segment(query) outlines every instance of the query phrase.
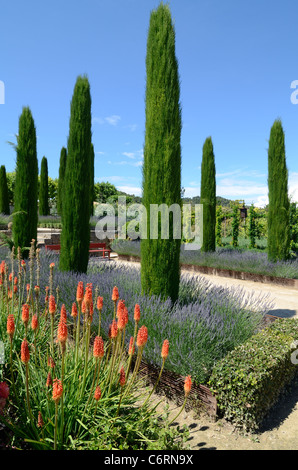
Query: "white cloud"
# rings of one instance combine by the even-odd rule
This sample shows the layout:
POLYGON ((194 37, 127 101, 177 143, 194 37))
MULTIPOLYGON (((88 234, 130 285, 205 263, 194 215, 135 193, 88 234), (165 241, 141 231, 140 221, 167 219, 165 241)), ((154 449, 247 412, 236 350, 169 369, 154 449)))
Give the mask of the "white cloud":
POLYGON ((117 189, 131 195, 140 196, 142 195, 142 189, 139 187, 132 186, 126 185, 122 186, 117 186, 117 189))
POLYGON ((110 115, 112 116, 105 117, 105 121, 109 124, 111 125, 116 126, 121 118, 120 116, 116 115, 110 115))
POLYGON ((131 152, 123 152, 122 155, 129 157, 127 158, 135 159, 135 153, 131 152))

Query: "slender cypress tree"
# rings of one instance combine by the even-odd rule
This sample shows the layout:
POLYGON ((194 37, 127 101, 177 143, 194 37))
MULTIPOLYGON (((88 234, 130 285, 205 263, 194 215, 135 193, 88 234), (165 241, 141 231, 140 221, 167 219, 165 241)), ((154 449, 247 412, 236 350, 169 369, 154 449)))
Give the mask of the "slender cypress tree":
POLYGON ((146 123, 144 151, 143 180, 143 193, 142 202, 146 209, 147 215, 147 233, 141 240, 141 279, 143 292, 168 297, 175 301, 178 296, 180 277, 180 266, 179 262, 180 254, 181 237, 173 238, 174 228, 180 230, 174 218, 173 213, 169 210, 169 239, 162 238, 161 227, 159 222, 157 239, 150 239, 150 204, 166 204, 168 208, 175 203, 181 209, 181 123, 180 90, 177 59, 175 53, 175 33, 171 18, 170 8, 162 3, 151 13, 147 44, 146 67, 147 80, 146 85, 146 109, 145 113, 146 123))
POLYGON ((87 271, 89 255, 90 231, 89 221, 90 219, 90 165, 91 143, 91 99, 89 82, 87 76, 79 76, 75 85, 71 105, 69 130, 66 167, 63 187, 64 197, 62 211, 62 222, 61 245, 60 261, 59 266, 62 271, 71 271, 82 273, 87 271))
POLYGON ((9 202, 8 187, 6 174, 6 170, 4 165, 3 164, 0 168, 0 213, 5 215, 9 215, 10 213, 9 202))
POLYGON ((286 159, 284 137, 284 133, 281 121, 277 118, 271 128, 268 151, 268 182, 269 198, 268 221, 268 257, 271 261, 284 260, 289 259, 290 235, 289 223, 290 219, 290 206, 288 192, 288 172, 286 164, 286 159))
POLYGON ((49 201, 48 180, 48 166, 46 157, 45 156, 42 158, 41 165, 40 179, 39 196, 39 215, 43 215, 47 216, 50 212, 49 207, 49 201))
POLYGON ((205 141, 203 148, 203 152, 201 170, 201 194, 200 203, 203 204, 203 238, 202 251, 206 252, 215 251, 216 245, 216 236, 215 232, 216 226, 216 191, 215 168, 215 164, 212 139, 209 136, 205 141))
POLYGON ((90 215, 92 216, 94 213, 93 203, 95 199, 94 182, 94 158, 95 156, 94 151, 94 147, 92 143, 91 143, 90 162, 90 196, 91 200, 90 205, 90 215))
POLYGON ((57 203, 57 211, 59 215, 62 215, 62 211, 63 191, 63 186, 65 173, 66 163, 67 153, 67 149, 63 146, 60 153, 59 174, 58 184, 57 203))
POLYGON ((16 163, 16 175, 14 199, 14 212, 12 232, 15 247, 21 247, 24 251, 24 257, 28 256, 28 249, 32 239, 37 240, 37 230, 38 212, 37 208, 38 188, 38 167, 36 141, 36 131, 34 122, 31 111, 29 107, 24 107, 21 115, 19 119, 19 127, 17 144, 16 149, 17 156, 16 163))

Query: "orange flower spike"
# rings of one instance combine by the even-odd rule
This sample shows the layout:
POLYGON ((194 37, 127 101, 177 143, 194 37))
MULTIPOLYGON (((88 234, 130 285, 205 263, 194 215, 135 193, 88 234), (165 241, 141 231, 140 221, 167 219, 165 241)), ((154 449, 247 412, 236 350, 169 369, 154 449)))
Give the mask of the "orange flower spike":
POLYGON ((15 275, 14 281, 14 285, 17 285, 18 283, 18 279, 15 275))
POLYGON ((140 320, 140 307, 137 303, 135 306, 134 313, 134 319, 137 324, 140 320))
POLYGON ((62 342, 60 343, 65 343, 67 339, 68 334, 68 330, 67 327, 66 322, 62 321, 60 321, 58 325, 58 330, 57 335, 58 341, 62 342))
POLYGON ((161 357, 165 360, 167 357, 169 353, 169 342, 166 338, 163 343, 161 354, 161 357))
POLYGON ((93 356, 96 358, 102 358, 104 355, 104 343, 102 337, 96 336, 93 347, 93 356))
POLYGON ((49 300, 49 313, 53 315, 55 314, 56 310, 56 304, 55 299, 53 295, 50 295, 49 300))
POLYGON ((103 297, 98 296, 97 299, 97 308, 100 312, 102 310, 103 306, 103 297))
POLYGON ((117 325, 118 329, 122 331, 124 328, 126 324, 125 319, 126 321, 125 312, 124 314, 124 309, 119 312, 118 321, 117 325))
POLYGON ((119 382, 121 387, 123 387, 125 385, 126 381, 125 372, 123 366, 122 366, 119 373, 120 375, 120 377, 119 382))
POLYGON ((72 309, 71 316, 75 318, 77 317, 78 313, 77 306, 75 302, 72 304, 72 309))
POLYGON ((13 277, 13 273, 10 273, 9 276, 9 282, 11 282, 13 277))
POLYGON ((189 395, 191 388, 192 385, 191 376, 187 376, 185 379, 184 385, 185 397, 187 397, 189 395))
POLYGON ((52 377, 50 371, 47 376, 46 387, 48 387, 52 386, 53 382, 52 377))
POLYGON ((86 304, 84 299, 82 302, 82 308, 81 306, 82 310, 82 313, 86 313, 86 304))
POLYGON ((6 268, 6 264, 5 261, 2 261, 0 267, 0 271, 1 275, 4 275, 5 273, 6 268))
POLYGON ((125 306, 123 314, 124 318, 125 326, 128 322, 128 310, 125 306))
POLYGON ((22 342, 21 347, 21 359, 23 363, 28 363, 30 359, 30 355, 28 343, 26 339, 25 338, 22 342))
POLYGON ((29 320, 29 305, 27 304, 23 304, 22 309, 22 321, 23 321, 25 325, 27 325, 29 320))
POLYGON ((139 330, 137 335, 137 339, 136 343, 138 347, 142 347, 145 346, 146 343, 148 338, 148 331, 146 326, 145 328, 144 324, 139 330))
POLYGON ((31 327, 33 331, 37 330, 38 326, 38 318, 36 314, 34 314, 31 321, 31 327))
POLYGON ((41 412, 39 410, 38 415, 38 422, 37 426, 41 428, 43 428, 44 424, 41 412))
POLYGON ((86 307, 90 307, 92 300, 92 284, 88 283, 85 290, 84 302, 85 300, 86 307))
POLYGON ((53 391, 52 396, 54 402, 55 400, 56 404, 60 399, 62 397, 63 389, 62 384, 60 379, 55 378, 53 384, 53 391))
POLYGON ((47 363, 48 367, 54 368, 55 367, 55 363, 52 357, 49 357, 47 363))
POLYGON ((113 301, 117 301, 119 298, 119 292, 117 287, 115 286, 114 286, 112 294, 112 299, 113 301))
POLYGON ((60 321, 62 321, 66 322, 67 320, 67 313, 66 308, 64 303, 61 308, 60 317, 60 321))
POLYGON ((116 338, 118 334, 118 330, 117 321, 115 320, 113 320, 111 327, 111 338, 116 338))
POLYGON ((94 397, 94 398, 97 402, 101 397, 101 390, 99 386, 97 386, 95 390, 94 397))
POLYGON ((134 354, 135 350, 134 342, 134 338, 132 336, 130 339, 129 348, 129 352, 128 350, 129 355, 134 354))
POLYGON ((81 303, 83 301, 84 295, 84 289, 83 282, 81 281, 78 282, 77 290, 76 299, 78 303, 81 303))
POLYGON ((122 313, 125 307, 125 304, 123 300, 119 300, 119 301, 117 305, 117 310, 116 317, 119 318, 119 317, 122 313))
POLYGON ((10 337, 11 340, 14 334, 15 328, 14 316, 13 314, 9 314, 7 318, 7 332, 10 337))

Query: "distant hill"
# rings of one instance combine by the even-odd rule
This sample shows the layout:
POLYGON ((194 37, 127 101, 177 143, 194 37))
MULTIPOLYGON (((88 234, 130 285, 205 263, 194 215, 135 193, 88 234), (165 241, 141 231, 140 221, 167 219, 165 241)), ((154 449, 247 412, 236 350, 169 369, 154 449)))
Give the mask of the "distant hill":
MULTIPOLYGON (((229 207, 232 200, 218 196, 217 195, 216 200, 217 205, 220 205, 224 207, 229 207)), ((196 204, 200 204, 200 196, 194 196, 196 197, 188 198, 182 198, 182 202, 188 204, 186 203, 196 204)))

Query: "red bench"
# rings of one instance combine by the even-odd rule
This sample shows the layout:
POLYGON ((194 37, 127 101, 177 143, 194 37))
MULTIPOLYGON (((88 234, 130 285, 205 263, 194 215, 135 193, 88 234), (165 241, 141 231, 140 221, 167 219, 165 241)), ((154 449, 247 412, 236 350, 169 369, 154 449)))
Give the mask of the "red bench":
MULTIPOLYGON (((111 249, 107 248, 105 243, 90 243, 89 248, 89 254, 93 255, 100 254, 104 257, 106 257, 106 253, 109 259, 110 259, 110 257, 111 249)), ((55 244, 51 245, 45 245, 45 249, 59 253, 61 248, 60 244, 55 244)))

